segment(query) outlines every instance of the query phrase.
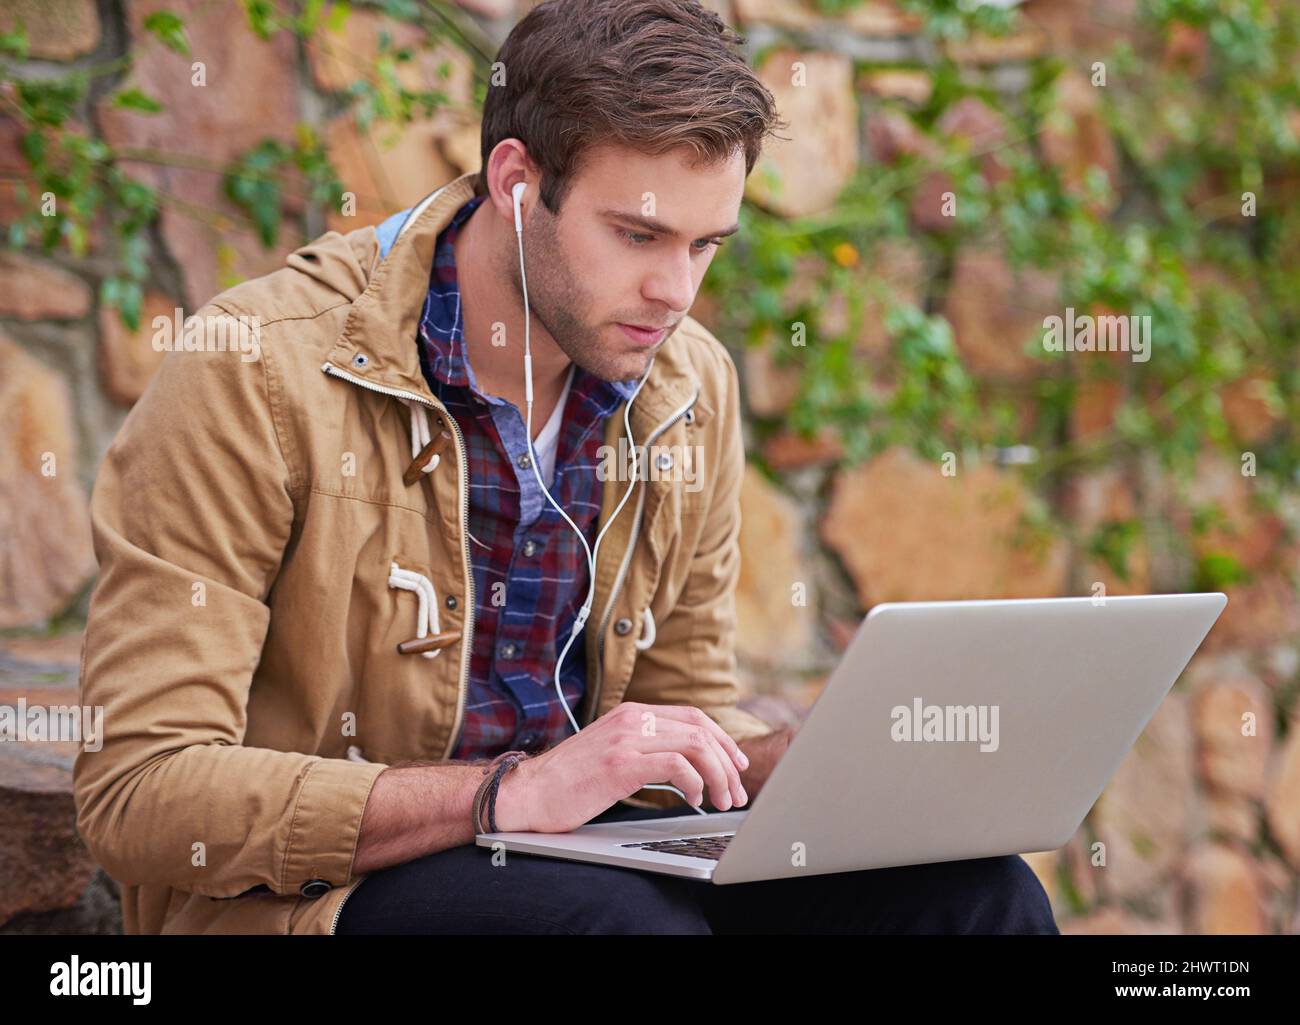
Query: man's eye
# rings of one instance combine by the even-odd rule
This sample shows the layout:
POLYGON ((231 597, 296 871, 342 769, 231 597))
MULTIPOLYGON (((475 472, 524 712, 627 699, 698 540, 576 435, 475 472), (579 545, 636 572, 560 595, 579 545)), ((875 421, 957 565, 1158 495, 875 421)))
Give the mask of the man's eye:
MULTIPOLYGON (((638 248, 655 239, 653 235, 632 232, 622 228, 617 228, 616 232, 621 237, 633 248, 638 248)), ((709 247, 720 248, 723 244, 722 239, 701 239, 692 244, 700 246, 694 250, 699 253, 706 252, 709 247)))

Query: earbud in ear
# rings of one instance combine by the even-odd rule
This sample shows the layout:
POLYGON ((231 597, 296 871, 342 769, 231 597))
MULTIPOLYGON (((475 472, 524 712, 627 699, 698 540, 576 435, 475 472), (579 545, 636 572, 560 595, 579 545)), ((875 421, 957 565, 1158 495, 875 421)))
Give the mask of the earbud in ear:
POLYGON ((526 182, 518 182, 512 188, 513 205, 514 211, 515 227, 517 232, 522 232, 521 199, 523 193, 527 187, 526 182))

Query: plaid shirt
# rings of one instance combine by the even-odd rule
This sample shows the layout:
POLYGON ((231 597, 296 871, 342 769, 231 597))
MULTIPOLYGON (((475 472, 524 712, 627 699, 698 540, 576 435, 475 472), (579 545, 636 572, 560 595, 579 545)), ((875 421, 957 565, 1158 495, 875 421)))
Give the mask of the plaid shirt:
MULTIPOLYGON (((465 345, 453 245, 461 225, 485 197, 475 196, 462 206, 438 238, 428 293, 419 326, 420 359, 424 376, 463 432, 468 465, 470 550, 476 601, 475 626, 464 716, 453 759, 490 758, 508 749, 542 750, 573 733, 554 686, 555 663, 590 586, 586 555, 576 535, 544 498, 529 462, 524 414, 514 404, 479 391, 465 345)), ((558 439, 551 493, 594 546, 602 486, 596 475, 605 419, 634 392, 636 381, 606 382, 576 367, 558 439)), ((560 676, 566 703, 575 712, 587 688, 584 646, 581 635, 570 649, 560 676)))

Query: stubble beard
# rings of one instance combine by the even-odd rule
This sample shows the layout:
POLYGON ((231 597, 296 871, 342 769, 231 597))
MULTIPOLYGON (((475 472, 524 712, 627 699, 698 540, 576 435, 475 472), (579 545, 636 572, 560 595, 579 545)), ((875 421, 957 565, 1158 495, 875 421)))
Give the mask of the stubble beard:
MULTIPOLYGON (((604 381, 619 381, 639 378, 645 372, 650 359, 675 331, 676 325, 659 343, 640 352, 623 348, 613 349, 601 334, 599 325, 592 324, 585 316, 593 304, 591 297, 574 275, 554 229, 555 218, 540 210, 524 233, 525 270, 527 274, 529 312, 555 341, 557 345, 573 363, 604 381)), ((523 308, 523 292, 520 276, 518 244, 511 245, 507 265, 511 268, 508 276, 523 308)), ((606 325, 613 333, 615 325, 606 325)))

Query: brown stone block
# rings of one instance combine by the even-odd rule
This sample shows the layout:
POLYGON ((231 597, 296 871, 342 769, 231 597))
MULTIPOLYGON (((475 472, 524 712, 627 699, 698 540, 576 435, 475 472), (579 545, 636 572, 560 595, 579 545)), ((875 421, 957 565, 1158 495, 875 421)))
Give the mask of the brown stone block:
POLYGON ((1284 524, 1279 516, 1263 507, 1255 486, 1256 478, 1243 475, 1240 461, 1208 447, 1197 460, 1194 476, 1188 488, 1186 502, 1174 511, 1173 519, 1176 525, 1187 533, 1194 553, 1199 556, 1221 553, 1228 553, 1250 572, 1272 568, 1284 534, 1284 524), (1212 511, 1214 515, 1201 532, 1194 531, 1193 510, 1212 511))
POLYGON ((842 55, 782 48, 769 53, 757 72, 774 97, 779 115, 788 126, 779 136, 768 140, 754 171, 746 181, 746 197, 780 216, 792 218, 821 213, 831 208, 858 168, 858 116, 851 61, 842 55))
POLYGON ((1135 37, 1138 25, 1138 0, 1026 0, 1021 9, 1022 19, 1045 32, 1047 45, 1051 52, 1061 54, 1082 54, 1100 59, 1113 47, 1135 37))
POLYGON ((1106 865, 1100 880, 1109 898, 1138 896, 1163 882, 1175 868, 1191 835, 1195 769, 1194 740, 1186 696, 1176 691, 1167 695, 1099 798, 1089 817, 1094 835, 1106 845, 1106 865))
POLYGON ((960 202, 952 176, 944 171, 930 171, 924 173, 913 190, 908 209, 910 222, 915 229, 922 232, 944 233, 954 230, 956 222, 954 202, 960 202))
POLYGON ((1269 438, 1286 421, 1280 403, 1275 403, 1276 383, 1271 375, 1256 370, 1227 385, 1219 393, 1224 415, 1234 436, 1243 443, 1254 444, 1269 438))
POLYGON ((1109 201, 1094 204, 1094 213, 1107 214, 1118 201, 1119 171, 1119 153, 1100 112, 1099 88, 1092 85, 1088 77, 1075 70, 1066 70, 1056 81, 1054 105, 1048 114, 1038 141, 1045 161, 1057 169, 1066 190, 1081 198, 1085 193, 1085 179, 1091 168, 1100 168, 1111 184, 1109 201))
POLYGON ((1118 378, 1090 374, 1077 381, 1074 400, 1069 412, 1070 434, 1077 441, 1087 441, 1109 433, 1114 426, 1116 415, 1124 400, 1124 385, 1118 378))
POLYGON ((0 743, 0 804, 5 810, 5 828, 0 831, 0 925, 19 914, 73 907, 97 871, 95 864, 76 831, 69 755, 44 742, 0 743))
POLYGON ((958 253, 943 312, 953 327, 956 344, 969 370, 976 376, 1022 380, 1050 370, 1050 365, 1026 352, 1029 345, 1042 345, 1044 317, 1060 312, 1057 278, 1036 268, 1013 269, 997 250, 971 247, 958 253))
MULTIPOLYGON (((380 55, 380 33, 387 33, 391 40, 388 53, 403 49, 412 51, 411 60, 396 63, 396 74, 403 87, 412 92, 435 91, 445 95, 446 103, 430 115, 431 124, 440 135, 471 121, 477 124, 478 112, 474 102, 474 65, 469 55, 446 39, 429 37, 418 26, 371 11, 354 9, 339 32, 324 31, 317 33, 307 51, 311 71, 317 86, 330 91, 343 91, 357 82, 373 78, 380 55)), ((478 143, 474 147, 477 167, 478 143)))
POLYGON ((92 292, 83 279, 49 262, 11 251, 0 251, 0 315, 28 321, 77 320, 90 313, 92 292))
POLYGON ((1138 517, 1137 503, 1131 482, 1122 471, 1113 468, 1075 475, 1065 485, 1062 500, 1062 513, 1069 519, 1081 544, 1078 580, 1091 593, 1094 582, 1102 582, 1108 595, 1143 594, 1150 590, 1150 555, 1145 532, 1140 532, 1128 548, 1123 577, 1102 557, 1088 550, 1093 540, 1110 525, 1130 522, 1138 517))
POLYGON ((1001 151, 1014 143, 1002 114, 977 97, 967 95, 953 104, 941 116, 936 127, 942 135, 959 143, 963 150, 978 161, 982 175, 991 186, 1010 177, 1010 172, 1000 157, 1001 151))
MULTIPOLYGON (((0 222, 7 225, 17 221, 24 209, 19 205, 18 182, 27 182, 29 194, 34 191, 31 181, 31 170, 20 148, 24 127, 13 117, 0 113, 0 222)), ((7 93, 12 91, 0 88, 0 101, 8 99, 7 93)), ((28 202, 36 197, 29 196, 28 202)))
POLYGON ((821 538, 839 555, 856 586, 860 605, 865 608, 884 601, 898 601, 1053 596, 1061 593, 1065 585, 1066 545, 1058 538, 1027 535, 1021 522, 1030 498, 1015 475, 986 465, 959 468, 955 477, 944 477, 939 467, 895 448, 856 468, 841 470, 835 477, 829 509, 821 525, 821 538))
POLYGON ((810 439, 791 431, 784 431, 767 439, 762 446, 762 454, 773 470, 788 471, 836 462, 843 456, 844 450, 837 437, 830 430, 824 430, 810 439))
POLYGON ((1099 882, 1098 877, 1103 868, 1092 865, 1092 852, 1085 831, 1081 826, 1066 844, 1058 852, 1063 862, 1071 884, 1077 896, 1085 908, 1089 908, 1095 905, 1099 896, 1099 882))
POLYGON ((855 34, 880 37, 891 37, 915 33, 922 27, 922 21, 919 17, 903 10, 895 3, 884 0, 864 0, 850 8, 836 18, 823 14, 806 0, 734 0, 735 16, 742 25, 762 24, 774 27, 799 30, 822 29, 836 26, 855 34))
POLYGON ((1237 794, 1222 792, 1210 792, 1202 795, 1202 807, 1205 819, 1205 834, 1211 837, 1229 840, 1244 845, 1253 844, 1258 839, 1260 824, 1260 809, 1258 804, 1237 794))
POLYGON ((1261 650, 1279 643, 1293 643, 1300 634, 1300 604, 1293 581, 1281 572, 1260 573, 1248 582, 1226 585, 1224 589, 1229 601, 1223 612, 1203 644, 1205 650, 1211 652, 1236 649, 1261 650))
POLYGON ((1024 62, 1042 56, 1048 45, 1046 31, 1029 21, 1020 28, 1002 35, 995 35, 977 32, 964 39, 944 40, 943 47, 949 58, 960 63, 985 65, 1024 62))
POLYGON ((77 446, 72 423, 71 398, 62 378, 0 335, 0 507, 3 511, 4 529, 0 531, 0 629, 38 624, 62 611, 95 571, 86 496, 78 480, 77 446))
POLYGON ((96 4, 87 0, 6 0, 0 7, 0 33, 11 33, 21 24, 26 29, 30 57, 60 61, 67 61, 94 51, 100 43, 101 29, 96 4))
POLYGON ((349 216, 340 211, 329 211, 327 223, 331 229, 346 232, 370 223, 376 223, 396 212, 413 205, 434 189, 456 176, 457 170, 443 155, 440 145, 442 122, 435 119, 422 119, 409 123, 399 133, 390 128, 370 128, 363 134, 349 116, 331 122, 326 134, 328 152, 346 192, 354 194, 356 201, 355 215, 349 216))
POLYGON ((868 152, 875 161, 890 165, 897 163, 902 157, 917 157, 926 160, 937 160, 941 152, 937 142, 928 135, 903 111, 890 108, 882 108, 868 112, 864 127, 868 152))
POLYGON ((1265 810, 1270 831, 1287 861, 1294 869, 1300 870, 1300 719, 1292 716, 1286 735, 1273 767, 1265 802, 1265 810))
POLYGON ((1162 69, 1168 72, 1180 72, 1194 79, 1202 76, 1207 68, 1210 50, 1208 33, 1185 22, 1172 22, 1169 26, 1162 59, 1162 69))
POLYGON ((99 312, 99 341, 100 371, 106 389, 114 401, 130 406, 141 396, 150 379, 166 355, 166 350, 156 351, 152 343, 155 333, 153 318, 160 315, 172 323, 175 319, 176 303, 162 293, 148 292, 142 303, 139 328, 133 331, 123 323, 119 310, 104 305, 99 312))
POLYGON ((880 98, 900 100, 918 107, 928 101, 933 91, 933 81, 929 73, 923 69, 901 68, 879 68, 865 71, 858 77, 858 88, 880 98))
POLYGON ((767 482, 755 468, 746 466, 741 495, 740 568, 736 594, 737 625, 736 650, 746 662, 774 665, 796 664, 812 641, 817 602, 812 575, 801 548, 805 516, 799 504, 767 482), (801 604, 795 604, 797 584, 802 589, 801 604))
POLYGON ((751 415, 762 417, 777 417, 783 415, 791 406, 799 394, 801 373, 798 363, 794 362, 778 367, 770 342, 753 346, 746 346, 742 354, 743 392, 751 415))
POLYGON ((1205 844, 1196 848, 1189 857, 1187 869, 1193 900, 1191 931, 1200 935, 1247 934, 1261 934, 1268 931, 1264 908, 1264 888, 1258 869, 1248 855, 1238 849, 1220 844, 1205 844))
POLYGON ((1256 800, 1263 799, 1267 781, 1267 772, 1273 745, 1273 720, 1272 695, 1261 681, 1234 662, 1205 662, 1198 666, 1199 685, 1193 694, 1192 713, 1198 744, 1198 767, 1202 780, 1216 791, 1256 800))

